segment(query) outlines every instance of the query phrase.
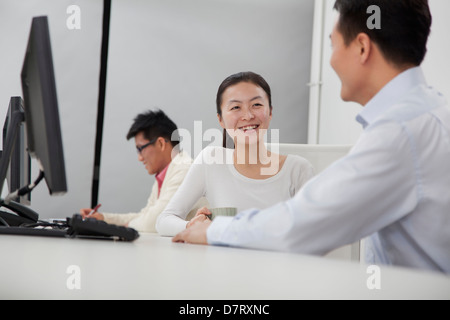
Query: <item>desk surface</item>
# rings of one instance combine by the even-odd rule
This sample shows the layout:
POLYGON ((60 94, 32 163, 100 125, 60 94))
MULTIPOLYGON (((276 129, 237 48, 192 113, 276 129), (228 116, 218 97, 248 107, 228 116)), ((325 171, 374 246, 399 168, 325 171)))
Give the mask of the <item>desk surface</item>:
POLYGON ((4 235, 0 235, 0 299, 232 299, 422 299, 450 299, 450 276, 401 268, 380 267, 380 289, 369 289, 367 283, 374 274, 368 271, 367 266, 357 263, 304 255, 231 248, 172 243, 170 238, 161 237, 155 234, 141 234, 140 238, 132 243, 103 240, 70 239, 4 235), (77 266, 80 289, 68 288, 67 281, 74 275, 69 266, 77 266))

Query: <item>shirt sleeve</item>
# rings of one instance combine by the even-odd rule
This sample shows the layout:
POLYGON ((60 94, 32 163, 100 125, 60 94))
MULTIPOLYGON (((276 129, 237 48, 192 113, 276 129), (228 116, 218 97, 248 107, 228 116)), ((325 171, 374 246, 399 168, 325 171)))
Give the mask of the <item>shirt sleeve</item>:
POLYGON ((156 229, 159 234, 163 236, 174 236, 186 228, 187 221, 185 220, 189 212, 199 199, 205 195, 205 168, 201 161, 202 153, 199 154, 199 155, 191 166, 184 180, 170 201, 165 209, 158 217, 156 223, 156 229))
POLYGON ((313 178, 291 199, 263 210, 252 209, 241 212, 233 219, 215 219, 209 228, 207 234, 208 243, 213 244, 323 255, 334 249, 361 239, 405 216, 418 204, 420 193, 415 183, 416 175, 414 162, 411 156, 411 146, 407 134, 400 125, 387 123, 380 128, 363 133, 348 155, 334 163, 321 173, 313 178))

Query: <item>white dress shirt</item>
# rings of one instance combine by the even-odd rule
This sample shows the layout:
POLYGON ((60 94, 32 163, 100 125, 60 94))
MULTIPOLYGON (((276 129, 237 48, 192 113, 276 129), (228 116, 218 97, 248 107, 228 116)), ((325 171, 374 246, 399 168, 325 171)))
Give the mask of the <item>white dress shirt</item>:
POLYGON ((427 86, 421 68, 417 67, 403 72, 391 81, 371 99, 356 118, 365 128, 357 142, 346 157, 339 160, 308 182, 294 198, 264 210, 248 210, 240 213, 234 219, 217 217, 206 232, 209 244, 225 245, 296 252, 322 255, 334 249, 370 236, 366 241, 366 263, 387 264, 433 270, 450 273, 450 110, 443 96, 432 88, 427 86))

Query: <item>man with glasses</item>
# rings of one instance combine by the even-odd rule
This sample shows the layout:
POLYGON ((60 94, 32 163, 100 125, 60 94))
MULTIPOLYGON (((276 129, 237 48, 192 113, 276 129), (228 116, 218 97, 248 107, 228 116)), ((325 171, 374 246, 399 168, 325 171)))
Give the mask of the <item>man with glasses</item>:
MULTIPOLYGON (((155 175, 156 180, 146 206, 139 213, 104 213, 96 212, 90 213, 94 210, 87 208, 79 210, 83 217, 95 218, 113 224, 131 227, 141 232, 156 232, 155 227, 156 220, 158 216, 164 209, 182 182, 190 167, 192 160, 189 155, 179 150, 179 141, 172 141, 172 135, 177 129, 176 124, 161 110, 149 111, 138 115, 135 119, 127 135, 128 140, 134 138, 138 155, 138 160, 143 164, 150 175, 155 175)), ((188 218, 193 216, 198 208, 206 205, 206 201, 202 199, 195 205, 188 218)))

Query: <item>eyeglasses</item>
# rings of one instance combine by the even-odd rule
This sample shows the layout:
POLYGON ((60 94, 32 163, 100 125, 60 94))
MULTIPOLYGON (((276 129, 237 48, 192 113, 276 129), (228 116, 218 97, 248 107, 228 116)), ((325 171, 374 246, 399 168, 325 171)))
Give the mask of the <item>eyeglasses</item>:
POLYGON ((136 146, 136 150, 138 154, 141 154, 144 149, 150 145, 154 144, 157 140, 159 138, 156 138, 154 139, 142 146, 136 146))

